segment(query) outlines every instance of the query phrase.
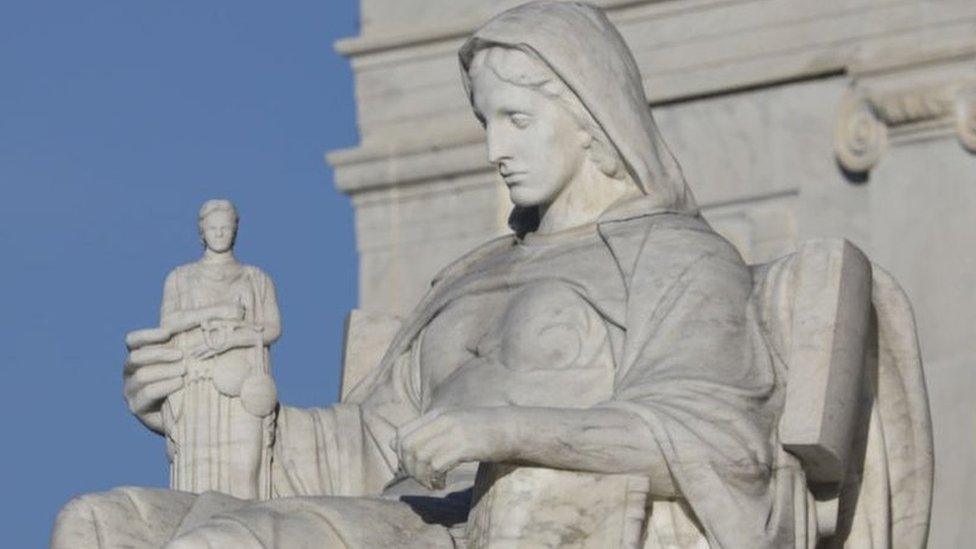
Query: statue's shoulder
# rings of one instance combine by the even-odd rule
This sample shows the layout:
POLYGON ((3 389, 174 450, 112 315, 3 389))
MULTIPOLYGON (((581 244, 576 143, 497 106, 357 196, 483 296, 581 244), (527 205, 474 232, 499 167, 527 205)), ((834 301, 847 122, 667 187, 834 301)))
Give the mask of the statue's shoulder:
POLYGON ((440 281, 455 273, 463 270, 476 263, 512 247, 515 242, 515 234, 507 234, 502 236, 491 239, 469 251, 450 263, 434 276, 431 281, 431 286, 436 285, 440 281))
POLYGON ((250 276, 259 277, 270 280, 270 276, 260 268, 256 266, 248 264, 242 264, 242 267, 245 273, 246 273, 250 276))
POLYGON ((242 264, 243 271, 246 276, 255 283, 263 287, 266 286, 273 286, 272 278, 264 271, 257 266, 246 264, 242 264))
POLYGON ((701 216, 665 212, 648 215, 638 216, 602 224, 601 229, 606 241, 620 261, 622 268, 653 265, 671 267, 660 272, 687 273, 693 264, 700 268, 711 268, 720 263, 746 273, 748 268, 738 252, 730 242, 714 231, 701 216))
POLYGON ((663 250, 679 249, 695 257, 704 253, 736 262, 743 263, 741 256, 730 242, 714 230, 705 219, 698 215, 689 215, 669 213, 665 213, 655 216, 649 216, 648 225, 648 243, 663 250))
POLYGON ((197 262, 189 262, 177 266, 170 271, 167 276, 167 280, 177 280, 183 278, 194 271, 197 267, 197 262))
POLYGON ((605 234, 620 235, 648 235, 652 233, 659 237, 674 237, 680 234, 686 234, 691 237, 702 236, 707 239, 713 236, 718 236, 705 220, 700 215, 692 215, 669 212, 656 212, 600 222, 601 229, 605 234))

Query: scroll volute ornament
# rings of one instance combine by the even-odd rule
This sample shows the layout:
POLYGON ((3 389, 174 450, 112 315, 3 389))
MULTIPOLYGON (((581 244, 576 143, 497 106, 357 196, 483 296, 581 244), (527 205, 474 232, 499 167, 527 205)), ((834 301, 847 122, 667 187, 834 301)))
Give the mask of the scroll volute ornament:
POLYGON ((888 141, 888 129, 884 122, 880 120, 872 105, 864 95, 854 94, 845 98, 839 111, 834 136, 834 150, 839 163, 847 172, 858 173, 867 172, 876 165, 887 147, 888 141))
POLYGON ((976 153, 976 80, 970 78, 945 82, 892 89, 861 89, 856 85, 842 101, 837 118, 834 136, 834 149, 839 164, 850 173, 863 173, 872 169, 880 159, 891 139, 897 142, 919 132, 952 131, 953 126, 957 138, 966 150, 976 153))

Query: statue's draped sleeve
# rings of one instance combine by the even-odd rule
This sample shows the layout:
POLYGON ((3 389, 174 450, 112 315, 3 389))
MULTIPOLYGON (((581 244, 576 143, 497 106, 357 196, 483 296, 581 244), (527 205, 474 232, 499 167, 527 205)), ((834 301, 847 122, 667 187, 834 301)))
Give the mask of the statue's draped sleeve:
POLYGON ((272 464, 272 490, 275 497, 306 495, 334 495, 353 496, 379 494, 396 473, 398 462, 391 445, 397 428, 421 414, 419 342, 428 323, 452 296, 451 281, 464 274, 472 264, 512 244, 512 237, 506 236, 491 241, 454 262, 437 275, 430 289, 396 335, 380 364, 352 389, 342 403, 319 409, 301 409, 282 406, 279 412, 272 464))
POLYGON ((400 356, 371 383, 368 397, 358 403, 341 403, 325 408, 302 409, 282 406, 278 416, 272 467, 273 492, 275 497, 324 495, 355 496, 378 494, 393 477, 397 467, 397 459, 390 445, 394 438, 397 426, 419 416, 416 382, 419 365, 416 352, 409 350, 400 356))
POLYGON ((253 321, 262 325, 264 332, 264 343, 266 347, 277 340, 281 333, 281 320, 274 283, 268 275, 256 267, 246 266, 254 289, 256 305, 253 315, 253 321))
POLYGON ((174 312, 180 309, 180 294, 178 284, 180 266, 169 273, 166 278, 164 283, 163 294, 160 309, 160 326, 167 326, 168 316, 174 312))
POLYGON ((620 266, 628 288, 627 333, 612 400, 601 405, 627 410, 639 416, 664 455, 670 474, 683 499, 688 502, 712 547, 764 547, 803 546, 805 506, 805 482, 795 459, 781 451, 775 437, 776 417, 783 398, 775 367, 748 304, 752 286, 751 273, 734 249, 698 218, 666 214, 602 224, 601 230, 620 266))

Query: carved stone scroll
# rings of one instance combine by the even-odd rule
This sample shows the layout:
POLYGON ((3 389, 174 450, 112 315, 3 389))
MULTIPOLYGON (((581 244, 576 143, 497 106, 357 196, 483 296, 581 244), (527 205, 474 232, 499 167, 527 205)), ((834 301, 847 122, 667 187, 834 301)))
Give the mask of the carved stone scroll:
POLYGON ((834 147, 837 160, 844 169, 853 173, 863 173, 872 169, 881 159, 891 140, 897 140, 915 134, 934 130, 948 133, 954 129, 955 136, 966 150, 976 153, 976 76, 972 75, 970 52, 963 55, 949 55, 943 59, 908 60, 877 67, 851 69, 854 76, 851 89, 839 106, 834 133, 834 147))

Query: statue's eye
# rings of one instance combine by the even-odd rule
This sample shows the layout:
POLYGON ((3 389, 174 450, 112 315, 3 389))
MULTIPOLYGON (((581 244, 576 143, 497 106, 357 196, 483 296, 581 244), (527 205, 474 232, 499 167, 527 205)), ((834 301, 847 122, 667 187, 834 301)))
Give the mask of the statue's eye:
POLYGON ((532 120, 530 116, 526 114, 516 112, 508 115, 513 125, 519 129, 523 129, 529 126, 532 120))

